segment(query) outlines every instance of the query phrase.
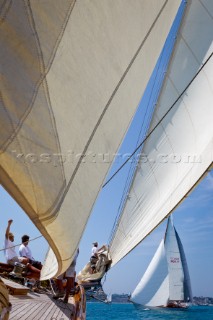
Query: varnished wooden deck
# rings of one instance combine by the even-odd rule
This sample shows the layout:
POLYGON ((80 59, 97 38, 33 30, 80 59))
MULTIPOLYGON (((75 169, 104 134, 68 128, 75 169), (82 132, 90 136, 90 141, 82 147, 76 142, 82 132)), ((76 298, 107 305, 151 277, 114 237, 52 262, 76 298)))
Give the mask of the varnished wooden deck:
POLYGON ((11 310, 9 319, 18 320, 18 319, 23 320, 61 320, 72 319, 72 314, 74 309, 73 306, 73 299, 71 296, 69 299, 69 303, 65 304, 62 300, 55 300, 51 298, 51 295, 44 294, 40 294, 31 292, 26 295, 22 295, 10 296, 10 301, 12 305, 12 310, 11 310))
POLYGON ((65 304, 62 299, 55 300, 52 298, 52 294, 46 292, 40 293, 33 292, 28 288, 15 282, 8 279, 2 278, 8 290, 9 294, 9 299, 12 306, 10 313, 9 319, 18 320, 68 320, 66 319, 75 320, 86 320, 86 299, 84 289, 82 286, 77 287, 80 288, 73 298, 73 296, 69 297, 69 301, 65 304))

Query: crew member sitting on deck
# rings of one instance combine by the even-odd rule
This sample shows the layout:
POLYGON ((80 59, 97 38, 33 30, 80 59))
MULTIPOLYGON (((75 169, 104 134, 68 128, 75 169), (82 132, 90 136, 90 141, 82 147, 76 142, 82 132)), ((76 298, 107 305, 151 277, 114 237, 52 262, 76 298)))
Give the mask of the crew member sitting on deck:
POLYGON ((25 257, 29 259, 29 263, 33 266, 39 269, 40 270, 42 269, 42 265, 40 261, 36 261, 33 257, 30 249, 28 245, 29 243, 29 239, 30 239, 28 235, 23 235, 22 238, 22 243, 19 248, 19 253, 20 257, 25 257))
POLYGON ((10 227, 13 221, 14 220, 9 220, 8 223, 5 234, 5 245, 4 250, 7 263, 14 266, 16 262, 19 263, 26 265, 27 265, 27 270, 29 270, 37 275, 37 277, 40 277, 40 270, 29 263, 29 258, 25 257, 18 257, 13 244, 14 240, 14 236, 13 233, 10 232, 10 227))

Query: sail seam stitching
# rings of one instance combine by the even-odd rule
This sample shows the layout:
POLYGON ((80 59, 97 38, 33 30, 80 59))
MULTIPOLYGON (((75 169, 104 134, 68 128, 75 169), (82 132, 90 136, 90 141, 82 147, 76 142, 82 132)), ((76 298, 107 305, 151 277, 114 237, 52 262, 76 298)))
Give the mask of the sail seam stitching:
POLYGON ((142 141, 140 144, 129 157, 116 171, 106 182, 102 187, 103 189, 114 177, 124 166, 133 156, 141 146, 149 137, 163 120, 171 110, 177 102, 183 95, 195 79, 205 66, 212 57, 213 53, 211 53, 209 57, 206 60, 201 67, 193 77, 185 88, 171 106, 161 119, 149 133, 142 141))
MULTIPOLYGON (((183 99, 182 98, 182 102, 184 106, 186 113, 187 113, 191 123, 192 129, 193 127, 194 136, 196 136, 196 132, 193 121, 192 120, 190 113, 188 109, 187 105, 183 99)), ((177 94, 179 95, 180 93, 172 80, 170 76, 168 76, 170 82, 177 94)), ((204 71, 203 69, 203 73, 205 73, 204 71)), ((196 146, 196 142, 195 140, 195 144, 196 146)), ((174 154, 174 149, 173 152, 174 154)))
POLYGON ((209 15, 213 20, 213 17, 209 11, 206 7, 201 0, 199 0, 200 3, 209 15))
MULTIPOLYGON (((42 50, 40 44, 39 37, 35 26, 35 22, 33 16, 30 4, 28 0, 25 0, 24 4, 26 8, 26 12, 33 32, 35 33, 35 37, 37 46, 37 55, 40 67, 40 71, 41 75, 39 80, 36 85, 34 94, 28 109, 25 113, 16 129, 12 126, 14 129, 14 133, 10 139, 0 148, 2 153, 15 138, 21 127, 23 122, 31 112, 40 87, 43 86, 45 94, 47 100, 47 104, 49 104, 48 109, 49 113, 54 125, 57 143, 60 152, 60 146, 55 123, 55 119, 52 113, 52 111, 48 87, 46 79, 46 76, 49 71, 52 64, 58 47, 68 21, 74 7, 76 1, 72 2, 72 3, 68 11, 67 17, 64 23, 63 22, 62 30, 59 34, 58 38, 57 38, 55 47, 51 55, 52 57, 50 61, 47 70, 45 67, 42 50)), ((66 183, 64 182, 59 193, 55 202, 44 214, 53 211, 65 188, 66 183)), ((63 182, 65 179, 65 175, 62 169, 63 182)), ((11 119, 5 107, 4 108, 8 115, 10 121, 11 123, 11 119)), ((49 219, 54 215, 55 209, 54 211, 49 219)), ((29 174, 30 176, 30 171, 29 174)))
POLYGON ((136 52, 119 81, 114 90, 103 110, 86 144, 83 151, 81 156, 70 179, 66 190, 64 194, 64 198, 67 193, 71 185, 80 166, 80 165, 85 153, 89 146, 101 122, 111 103, 120 86, 137 57, 147 39, 155 25, 162 13, 168 1, 169 0, 166 0, 163 5, 161 9, 157 15, 155 19, 143 40, 136 52))
POLYGON ((199 60, 189 45, 187 41, 184 37, 182 33, 180 36, 180 40, 181 38, 182 40, 183 41, 185 45, 188 49, 194 58, 196 62, 198 65, 199 67, 200 65, 201 64, 199 60))
MULTIPOLYGON (((52 56, 48 64, 48 68, 46 69, 42 50, 38 33, 37 34, 36 26, 30 4, 30 2, 28 6, 29 10, 29 17, 31 21, 31 26, 36 36, 35 35, 37 45, 37 49, 38 57, 41 69, 41 75, 43 74, 40 85, 37 87, 43 86, 44 91, 47 103, 48 109, 49 114, 52 121, 52 125, 55 132, 56 144, 59 151, 61 150, 58 134, 57 135, 56 123, 52 108, 48 85, 46 77, 54 60, 57 50, 64 33, 67 24, 73 9, 76 1, 72 2, 69 9, 67 16, 62 26, 61 31, 58 36, 56 40, 54 48, 50 56, 52 56)), ((61 171, 63 183, 57 197, 52 205, 44 214, 50 213, 52 214, 47 217, 39 220, 46 221, 51 219, 55 216, 56 210, 55 208, 65 189, 66 185, 66 180, 65 175, 64 168, 65 167, 61 166, 61 171)), ((38 89, 34 97, 36 98, 38 91, 38 89)), ((61 158, 61 151, 59 155, 61 158)), ((33 109, 31 108, 30 112, 33 109)))
MULTIPOLYGON (((68 11, 69 11, 66 19, 64 25, 63 23, 62 31, 59 35, 57 40, 56 43, 57 44, 51 54, 52 56, 49 63, 48 68, 45 68, 45 65, 42 71, 41 69, 41 75, 39 79, 34 87, 34 93, 27 109, 19 122, 19 123, 14 131, 13 135, 3 144, 1 148, 3 151, 7 148, 9 144, 11 144, 15 137, 18 133, 25 119, 27 118, 31 111, 33 107, 38 91, 44 80, 44 79, 47 75, 54 60, 55 54, 56 56, 57 49, 61 40, 70 16, 73 10, 76 0, 71 4, 71 5, 68 11)), ((28 0, 24 0, 24 2, 27 7, 30 8, 30 5, 26 4, 26 2, 25 1, 30 1, 28 0)), ((38 38, 37 32, 35 29, 36 39, 38 38)), ((38 54, 39 64, 41 62, 38 54)))

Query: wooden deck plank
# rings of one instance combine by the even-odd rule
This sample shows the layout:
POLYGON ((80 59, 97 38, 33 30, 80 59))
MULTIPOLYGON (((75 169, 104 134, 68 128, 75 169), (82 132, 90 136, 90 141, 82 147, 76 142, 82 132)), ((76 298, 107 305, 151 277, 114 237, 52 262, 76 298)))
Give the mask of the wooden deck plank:
POLYGON ((12 312, 11 310, 9 319, 16 319, 16 320, 20 319, 19 316, 20 312, 21 314, 23 310, 24 311, 26 307, 25 308, 25 304, 21 304, 17 305, 20 306, 14 310, 13 307, 13 303, 12 305, 12 312))
POLYGON ((28 293, 27 296, 20 295, 18 296, 10 296, 10 301, 12 304, 12 310, 10 313, 10 318, 8 319, 15 320, 69 320, 71 316, 73 308, 74 308, 72 304, 74 299, 70 298, 68 304, 64 304, 62 300, 53 300, 51 296, 46 294, 42 294, 28 293))
POLYGON ((73 312, 74 308, 73 302, 70 298, 68 304, 64 304, 61 300, 61 303, 60 301, 57 303, 60 303, 59 313, 58 314, 58 318, 56 319, 70 319, 70 317, 73 312))
POLYGON ((45 303, 34 303, 33 307, 30 302, 27 307, 27 309, 25 313, 24 313, 20 319, 22 320, 26 320, 30 318, 31 319, 32 317, 32 319, 36 317, 37 317, 38 320, 38 316, 37 316, 41 309, 45 308, 45 303))
POLYGON ((58 313, 55 313, 54 316, 53 320, 54 318, 54 320, 57 319, 64 319, 65 316, 69 318, 67 319, 70 319, 70 312, 67 316, 67 314, 64 314, 64 310, 61 310, 59 307, 58 309, 58 313))
MULTIPOLYGON (((14 315, 14 319, 18 320, 23 318, 23 316, 27 313, 28 315, 28 311, 29 305, 24 303, 24 305, 23 303, 24 308, 21 308, 17 309, 15 314, 14 315)), ((11 318, 12 320, 12 317, 11 318)))
POLYGON ((64 304, 62 300, 54 300, 53 303, 55 305, 52 309, 50 313, 47 316, 45 313, 44 317, 45 318, 41 317, 41 320, 57 319, 61 319, 66 320, 70 319, 70 314, 72 313, 73 307, 70 303, 68 304, 64 304))
MULTIPOLYGON (((49 318, 48 317, 52 309, 55 305, 54 303, 50 304, 46 304, 45 310, 44 311, 41 317, 40 316, 40 320, 44 320, 49 318)), ((49 319, 51 319, 50 316, 49 319)))
POLYGON ((52 320, 59 319, 60 319, 59 316, 60 311, 61 312, 60 308, 57 307, 53 315, 52 316, 52 320))
MULTIPOLYGON (((36 313, 34 312, 35 313, 30 315, 30 319, 32 320, 41 319, 42 316, 46 307, 45 306, 41 306, 40 308, 40 305, 36 313)), ((29 318, 29 317, 27 318, 28 320, 29 318)))
POLYGON ((55 304, 52 308, 49 313, 45 318, 46 319, 57 319, 57 317, 55 316, 58 312, 58 306, 55 304))

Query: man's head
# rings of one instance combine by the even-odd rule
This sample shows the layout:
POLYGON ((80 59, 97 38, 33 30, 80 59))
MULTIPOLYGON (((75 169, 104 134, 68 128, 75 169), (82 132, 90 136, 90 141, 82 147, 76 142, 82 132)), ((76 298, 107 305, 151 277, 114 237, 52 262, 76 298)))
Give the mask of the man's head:
POLYGON ((29 236, 27 235, 23 235, 22 238, 22 243, 26 245, 29 243, 29 236))
POLYGON ((14 241, 14 237, 13 233, 9 232, 9 239, 12 243, 14 241))
POLYGON ((95 243, 94 241, 93 246, 98 247, 98 243, 96 241, 95 243))

